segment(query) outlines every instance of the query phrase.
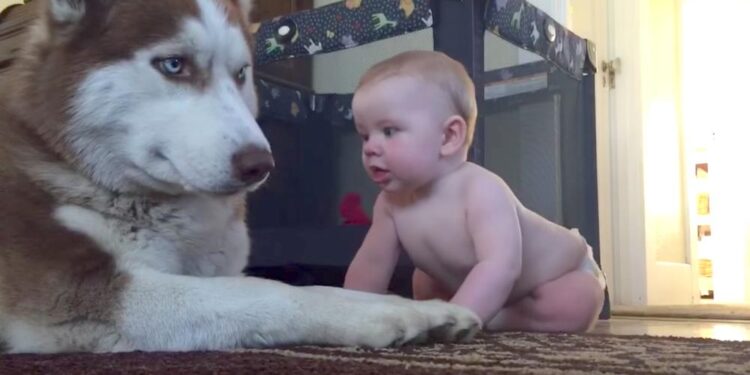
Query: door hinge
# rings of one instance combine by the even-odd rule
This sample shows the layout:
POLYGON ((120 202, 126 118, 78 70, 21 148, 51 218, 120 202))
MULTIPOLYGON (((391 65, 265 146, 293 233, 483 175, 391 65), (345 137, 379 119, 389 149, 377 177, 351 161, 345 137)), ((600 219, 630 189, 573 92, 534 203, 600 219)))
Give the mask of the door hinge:
POLYGON ((621 62, 620 58, 616 58, 609 61, 602 61, 600 66, 601 70, 602 78, 604 87, 608 87, 611 89, 615 88, 615 74, 621 71, 621 62))

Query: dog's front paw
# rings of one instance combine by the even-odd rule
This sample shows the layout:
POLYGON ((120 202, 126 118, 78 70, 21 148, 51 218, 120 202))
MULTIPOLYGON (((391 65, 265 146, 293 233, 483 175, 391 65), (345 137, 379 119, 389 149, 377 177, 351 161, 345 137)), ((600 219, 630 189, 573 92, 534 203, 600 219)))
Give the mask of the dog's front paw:
POLYGON ((420 310, 425 311, 426 314, 433 314, 432 318, 433 325, 429 332, 429 341, 444 342, 467 342, 473 339, 476 334, 482 329, 482 324, 481 320, 475 313, 468 309, 460 306, 439 300, 434 300, 430 301, 423 301, 417 302, 420 310))
POLYGON ((370 331, 358 337, 361 341, 356 344, 358 346, 375 347, 399 347, 405 345, 438 342, 465 342, 471 340, 481 328, 481 320, 471 311, 457 305, 435 300, 436 301, 408 301, 390 306, 373 318, 375 324, 369 325, 370 331))

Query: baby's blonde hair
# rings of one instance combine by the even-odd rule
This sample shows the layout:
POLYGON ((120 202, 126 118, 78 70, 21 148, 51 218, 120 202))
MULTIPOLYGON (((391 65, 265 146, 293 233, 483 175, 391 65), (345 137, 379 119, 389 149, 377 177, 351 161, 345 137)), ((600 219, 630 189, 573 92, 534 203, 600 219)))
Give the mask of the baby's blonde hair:
POLYGON ((403 52, 376 64, 366 71, 360 80, 357 89, 396 76, 407 76, 417 78, 438 86, 449 98, 454 107, 455 112, 466 122, 467 126, 465 145, 467 149, 472 143, 477 114, 477 106, 475 94, 475 87, 464 66, 444 53, 436 51, 420 51, 403 52))

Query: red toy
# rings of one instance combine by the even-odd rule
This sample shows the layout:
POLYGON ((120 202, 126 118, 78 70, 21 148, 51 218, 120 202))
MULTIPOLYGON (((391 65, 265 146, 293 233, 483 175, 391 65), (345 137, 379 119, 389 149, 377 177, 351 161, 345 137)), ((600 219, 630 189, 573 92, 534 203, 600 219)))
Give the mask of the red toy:
POLYGON ((339 206, 340 215, 343 219, 343 225, 371 225, 371 220, 362 208, 360 195, 356 193, 347 193, 343 198, 339 206))

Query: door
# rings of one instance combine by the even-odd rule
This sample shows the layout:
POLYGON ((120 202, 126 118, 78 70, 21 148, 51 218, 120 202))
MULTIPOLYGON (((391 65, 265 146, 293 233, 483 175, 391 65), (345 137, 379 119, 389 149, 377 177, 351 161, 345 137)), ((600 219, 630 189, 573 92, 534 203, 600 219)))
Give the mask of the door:
POLYGON ((687 198, 684 190, 685 170, 681 113, 679 39, 680 28, 679 13, 679 0, 654 1, 639 0, 630 2, 609 1, 610 51, 621 59, 621 71, 617 73, 615 89, 610 90, 610 115, 612 172, 614 272, 619 286, 616 303, 623 305, 687 305, 695 303, 699 300, 696 272, 690 245, 686 210, 687 198))
POLYGON ((597 150, 601 251, 602 266, 608 277, 611 301, 615 311, 618 305, 678 305, 691 304, 698 300, 697 272, 693 265, 687 225, 686 196, 683 190, 685 174, 680 113, 679 72, 679 35, 678 0, 657 1, 569 0, 569 25, 573 31, 594 41, 597 46, 597 150))

